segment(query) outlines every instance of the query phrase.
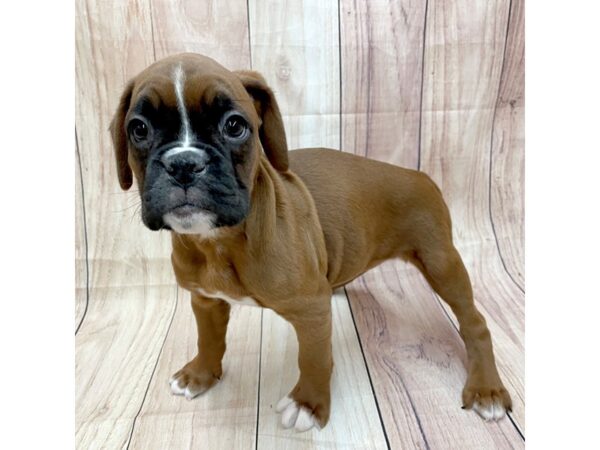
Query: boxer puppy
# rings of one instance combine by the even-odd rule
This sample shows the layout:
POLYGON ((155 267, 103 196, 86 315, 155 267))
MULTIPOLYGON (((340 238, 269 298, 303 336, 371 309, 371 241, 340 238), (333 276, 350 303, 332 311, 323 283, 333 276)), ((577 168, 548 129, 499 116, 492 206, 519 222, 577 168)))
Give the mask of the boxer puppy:
POLYGON ((330 381, 333 365, 331 343, 331 289, 340 287, 386 259, 399 257, 414 263, 439 295, 450 305, 459 322, 468 357, 468 374, 462 397, 464 407, 476 410, 485 420, 499 420, 511 406, 511 400, 502 383, 495 364, 490 333, 483 318, 474 305, 470 280, 452 240, 450 215, 439 190, 426 174, 333 150, 309 148, 288 153, 283 123, 275 97, 260 74, 249 71, 231 72, 207 57, 185 53, 154 63, 128 83, 111 125, 120 185, 129 190, 135 175, 141 196, 143 221, 150 230, 172 230, 172 263, 178 284, 190 292, 198 330, 198 355, 171 377, 171 392, 193 399, 220 380, 231 304, 249 304, 271 309, 291 323, 299 339, 299 380, 277 406, 284 427, 302 431, 327 425, 330 414, 330 381))

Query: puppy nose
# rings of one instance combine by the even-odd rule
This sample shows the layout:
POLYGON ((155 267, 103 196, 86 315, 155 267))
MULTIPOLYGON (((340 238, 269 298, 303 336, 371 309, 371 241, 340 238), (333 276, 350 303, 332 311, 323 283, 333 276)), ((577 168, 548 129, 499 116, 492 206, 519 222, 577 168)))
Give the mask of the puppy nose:
POLYGON ((192 183, 197 175, 204 170, 206 166, 204 154, 199 151, 191 150, 169 154, 169 152, 162 157, 161 160, 168 174, 179 183, 183 185, 188 185, 192 183))

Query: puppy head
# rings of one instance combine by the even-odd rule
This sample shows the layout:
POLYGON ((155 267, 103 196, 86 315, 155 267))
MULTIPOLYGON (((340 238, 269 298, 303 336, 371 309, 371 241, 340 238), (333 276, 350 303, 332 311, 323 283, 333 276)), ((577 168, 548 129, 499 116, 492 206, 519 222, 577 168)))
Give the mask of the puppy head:
POLYGON ((288 169, 287 145, 282 119, 273 94, 260 74, 250 71, 230 72, 208 57, 184 53, 154 63, 127 84, 110 127, 115 151, 120 186, 125 190, 130 189, 134 175, 139 186, 142 203, 142 219, 150 230, 171 229, 179 233, 208 235, 217 228, 236 225, 243 221, 249 210, 250 195, 262 150, 276 170, 284 171, 288 169))

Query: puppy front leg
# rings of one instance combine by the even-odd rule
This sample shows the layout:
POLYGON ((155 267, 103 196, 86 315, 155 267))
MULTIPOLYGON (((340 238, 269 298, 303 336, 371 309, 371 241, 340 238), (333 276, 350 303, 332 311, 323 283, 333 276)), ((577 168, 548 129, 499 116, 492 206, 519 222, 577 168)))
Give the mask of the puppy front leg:
POLYGON ((230 311, 230 305, 225 301, 213 299, 208 299, 192 293, 192 307, 197 324, 198 338, 198 355, 173 375, 169 381, 172 393, 176 395, 184 395, 187 399, 191 399, 204 392, 214 385, 220 378, 222 374, 221 362, 226 348, 226 334, 230 311))
POLYGON ((295 330, 299 345, 298 362, 300 373, 299 379, 296 385, 288 395, 280 400, 276 408, 277 412, 282 414, 281 421, 284 428, 294 427, 297 431, 307 431, 313 427, 322 428, 328 423, 330 412, 330 383, 333 366, 331 338, 332 334, 331 313, 331 294, 325 294, 303 304, 303 310, 292 313, 280 311, 276 311, 292 324, 295 330))

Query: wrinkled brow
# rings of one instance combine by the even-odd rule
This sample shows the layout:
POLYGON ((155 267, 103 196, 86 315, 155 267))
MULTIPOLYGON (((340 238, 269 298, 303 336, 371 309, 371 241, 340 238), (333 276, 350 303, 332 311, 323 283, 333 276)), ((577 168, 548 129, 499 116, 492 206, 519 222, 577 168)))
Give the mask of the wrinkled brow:
POLYGON ((138 114, 146 115, 151 112, 159 110, 160 103, 155 101, 150 97, 145 95, 141 95, 136 101, 131 111, 138 114))
POLYGON ((238 98, 234 96, 226 90, 217 90, 211 97, 205 106, 206 107, 211 110, 222 114, 230 110, 234 110, 241 114, 246 120, 249 120, 247 111, 249 108, 253 108, 253 103, 251 98, 238 98))
POLYGON ((143 89, 138 95, 134 107, 137 109, 146 108, 150 109, 157 110, 163 105, 168 103, 162 97, 159 91, 152 87, 148 87, 143 89))

